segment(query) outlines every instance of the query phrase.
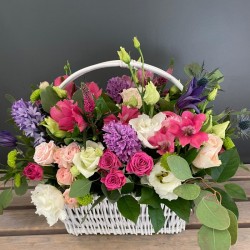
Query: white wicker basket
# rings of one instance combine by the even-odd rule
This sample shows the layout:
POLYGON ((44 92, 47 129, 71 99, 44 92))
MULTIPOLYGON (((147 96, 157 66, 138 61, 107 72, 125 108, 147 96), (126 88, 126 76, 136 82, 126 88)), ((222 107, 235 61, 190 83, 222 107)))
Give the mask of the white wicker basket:
MULTIPOLYGON (((118 210, 116 203, 114 204, 110 203, 106 198, 104 200, 89 211, 91 205, 72 209, 65 206, 65 210, 67 214, 67 218, 64 222, 67 230, 69 234, 77 235, 82 234, 111 234, 118 235, 131 234, 152 235, 154 231, 149 218, 147 205, 141 205, 141 212, 136 224, 124 218, 118 210), (88 214, 84 222, 82 222, 87 212, 88 214)), ((181 219, 165 205, 163 205, 164 213, 166 219, 164 227, 157 233, 166 234, 171 234, 178 233, 185 230, 185 221, 181 219)), ((72 81, 85 74, 94 70, 111 67, 117 67, 128 68, 128 65, 119 60, 114 60, 96 64, 77 71, 69 76, 59 87, 63 88, 72 81)), ((181 90, 183 89, 183 85, 174 77, 165 71, 151 65, 144 64, 144 69, 152 72, 171 81, 173 83, 181 90)), ((142 63, 132 60, 130 65, 135 68, 142 68, 142 63)))
MULTIPOLYGON (((136 224, 126 219, 122 216, 118 210, 116 202, 113 204, 108 201, 108 199, 104 199, 104 200, 89 211, 91 205, 79 207, 79 208, 70 209, 69 207, 65 206, 65 210, 67 214, 67 217, 64 223, 68 233, 78 236, 84 234, 101 234, 108 235, 112 234, 117 235, 123 235, 130 234, 151 235, 155 232, 151 224, 148 213, 148 207, 145 205, 141 205, 141 211, 140 215, 136 224), (86 220, 82 221, 87 212, 86 220)), ((163 234, 170 234, 179 233, 185 230, 186 222, 178 217, 177 215, 164 205, 162 206, 166 220, 164 226, 158 233, 163 234)))

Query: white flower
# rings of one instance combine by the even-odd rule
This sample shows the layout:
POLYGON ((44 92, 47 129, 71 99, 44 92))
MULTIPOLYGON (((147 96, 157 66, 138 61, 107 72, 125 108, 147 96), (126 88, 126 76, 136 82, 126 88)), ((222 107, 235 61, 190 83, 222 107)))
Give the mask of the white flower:
POLYGON ((46 81, 42 82, 41 82, 39 86, 39 89, 46 89, 50 84, 46 81))
POLYGON ((91 177, 97 170, 98 165, 100 158, 103 153, 103 149, 104 149, 103 145, 100 143, 96 143, 91 141, 87 141, 86 144, 86 148, 84 148, 78 153, 74 155, 73 161, 74 165, 75 165, 79 172, 87 178, 91 177))
POLYGON ((179 197, 177 195, 173 193, 173 190, 180 185, 181 185, 181 180, 177 179, 172 173, 164 169, 160 164, 161 163, 157 163, 154 167, 150 174, 148 178, 149 184, 154 187, 155 191, 159 196, 162 199, 175 200, 179 197))
POLYGON ((155 134, 162 126, 161 123, 165 120, 166 116, 161 112, 157 114, 152 118, 145 114, 140 115, 136 118, 130 120, 129 123, 137 133, 137 135, 139 139, 145 147, 152 148, 156 148, 148 142, 148 138, 149 138, 155 134))
POLYGON ((58 219, 62 220, 62 221, 66 219, 66 213, 64 210, 64 199, 62 194, 58 189, 53 186, 45 184, 38 184, 35 189, 35 190, 31 192, 31 198, 32 202, 36 207, 36 214, 45 216, 47 220, 47 223, 51 226, 55 224, 58 220, 58 219))

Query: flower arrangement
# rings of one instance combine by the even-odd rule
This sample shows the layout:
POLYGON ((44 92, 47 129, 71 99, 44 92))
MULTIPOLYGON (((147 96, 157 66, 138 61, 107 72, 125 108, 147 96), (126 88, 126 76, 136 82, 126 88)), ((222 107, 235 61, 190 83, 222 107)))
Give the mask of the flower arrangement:
MULTIPOLYGON (((16 137, 6 131, 0 132, 0 146, 15 148, 9 152, 6 168, 1 170, 3 184, 13 178, 13 187, 5 189, 0 195, 0 212, 10 204, 13 197, 13 192, 20 196, 26 193, 29 180, 39 181, 31 197, 39 215, 44 215, 50 227, 59 220, 66 219, 65 205, 71 208, 87 205, 103 201, 95 197, 108 198, 112 203, 116 202, 121 215, 135 223, 140 213, 140 204, 147 204, 149 211, 149 216, 155 232, 159 231, 165 222, 162 203, 187 222, 193 210, 202 226, 198 234, 201 250, 215 243, 214 238, 220 238, 225 249, 236 243, 238 210, 233 198, 246 199, 245 191, 238 185, 228 183, 224 185, 220 184, 228 180, 234 175, 241 164, 237 150, 232 140, 236 136, 242 135, 246 137, 250 135, 250 120, 248 111, 235 112, 228 109, 219 114, 214 114, 211 104, 220 92, 224 77, 218 69, 209 72, 204 69, 204 65, 192 64, 186 66, 184 70, 189 78, 182 91, 175 86, 169 86, 168 80, 144 70, 144 60, 139 40, 134 38, 134 46, 139 53, 143 69, 135 69, 130 65, 131 57, 122 46, 118 52, 120 60, 127 64, 132 76, 113 77, 109 80, 105 92, 94 82, 82 83, 79 88, 72 81, 63 90, 59 85, 72 73, 68 62, 64 68, 66 74, 55 79, 53 83, 43 82, 31 93, 30 101, 12 100, 11 117, 21 134, 16 137)), ((166 72, 173 74, 173 60, 166 72)))

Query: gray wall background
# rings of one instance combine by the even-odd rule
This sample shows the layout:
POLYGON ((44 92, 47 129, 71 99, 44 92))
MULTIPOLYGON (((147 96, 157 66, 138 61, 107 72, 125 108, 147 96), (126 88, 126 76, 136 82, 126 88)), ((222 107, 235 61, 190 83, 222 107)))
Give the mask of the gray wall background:
MULTIPOLYGON (((0 114, 1 120, 0 129, 8 129, 6 110, 10 106, 4 97, 4 93, 10 93, 18 99, 22 97, 28 98, 30 86, 36 85, 45 80, 52 82, 55 77, 63 73, 63 66, 68 58, 72 66, 73 71, 95 63, 118 58, 116 52, 121 45, 132 51, 132 55, 137 58, 133 50, 132 41, 133 36, 138 36, 141 42, 146 62, 165 69, 169 59, 172 55, 176 62, 174 75, 178 78, 184 78, 183 68, 186 63, 205 61, 206 67, 209 70, 219 67, 226 77, 223 86, 224 91, 216 103, 216 108, 218 112, 229 106, 235 109, 250 108, 249 94, 250 74, 250 0, 184 0, 122 0, 109 0, 105 1, 97 0, 0 0, 0 114)), ((86 75, 85 80, 94 80, 104 86, 109 77, 127 72, 117 69, 107 70, 107 69, 86 75)), ((237 140, 239 147, 243 162, 250 163, 250 141, 237 140)), ((4 163, 6 151, 1 149, 0 162, 4 163)))

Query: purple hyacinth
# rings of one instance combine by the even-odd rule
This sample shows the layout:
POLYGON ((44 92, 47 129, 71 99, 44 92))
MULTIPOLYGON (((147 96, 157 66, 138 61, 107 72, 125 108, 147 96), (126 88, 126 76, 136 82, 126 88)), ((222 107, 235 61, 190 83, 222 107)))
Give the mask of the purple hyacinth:
POLYGON ((17 145, 17 141, 16 137, 13 136, 10 132, 6 131, 0 131, 0 146, 5 147, 15 147, 17 145))
POLYGON ((195 78, 193 78, 190 82, 187 90, 185 94, 182 95, 178 100, 176 104, 178 108, 182 110, 189 109, 193 109, 197 112, 195 113, 200 113, 200 111, 197 106, 199 103, 203 102, 206 98, 206 96, 201 96, 206 86, 207 80, 206 82, 202 84, 198 84, 197 79, 195 78))
POLYGON ((128 162, 133 155, 137 152, 141 150, 141 144, 134 129, 129 125, 125 125, 118 122, 116 122, 112 121, 105 125, 104 126, 102 130, 106 132, 103 137, 108 149, 114 152, 117 156, 122 162, 128 162))
POLYGON ((124 75, 121 77, 114 77, 108 80, 106 91, 109 96, 117 103, 121 103, 122 99, 121 95, 120 95, 124 89, 132 88, 133 84, 129 76, 124 75))
POLYGON ((41 113, 36 105, 31 103, 32 102, 26 102, 21 99, 19 100, 13 103, 11 113, 12 117, 19 128, 20 130, 24 131, 25 135, 28 137, 33 137, 34 139, 34 144, 35 146, 45 141, 43 137, 44 135, 45 134, 38 129, 39 124, 43 121, 44 117, 41 113))

